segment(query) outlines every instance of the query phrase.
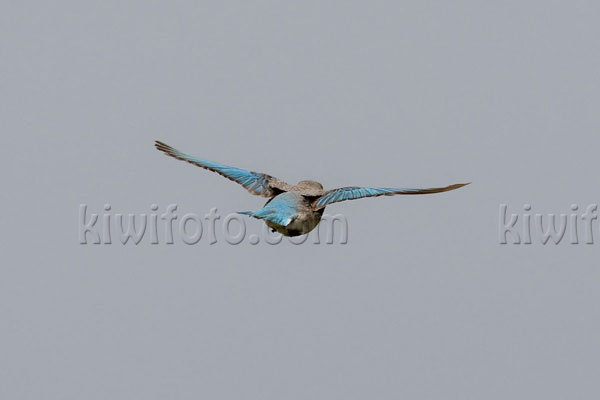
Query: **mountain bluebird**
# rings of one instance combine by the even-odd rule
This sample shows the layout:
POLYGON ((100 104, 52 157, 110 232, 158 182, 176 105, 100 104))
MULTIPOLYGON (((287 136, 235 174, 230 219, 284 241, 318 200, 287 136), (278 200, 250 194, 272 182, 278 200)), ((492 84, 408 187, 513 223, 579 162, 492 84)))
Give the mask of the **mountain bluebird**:
POLYGON ((304 180, 295 185, 291 185, 272 176, 262 173, 253 172, 208 161, 186 154, 160 141, 156 141, 155 147, 167 155, 217 173, 241 185, 251 193, 260 196, 269 198, 264 207, 255 211, 244 211, 239 213, 261 219, 273 230, 277 231, 286 236, 296 236, 305 234, 313 230, 318 224, 326 206, 333 203, 366 197, 385 196, 400 194, 408 195, 438 193, 456 189, 468 184, 456 184, 444 187, 419 189, 409 188, 381 188, 359 187, 344 187, 325 191, 320 183, 308 180, 304 180))

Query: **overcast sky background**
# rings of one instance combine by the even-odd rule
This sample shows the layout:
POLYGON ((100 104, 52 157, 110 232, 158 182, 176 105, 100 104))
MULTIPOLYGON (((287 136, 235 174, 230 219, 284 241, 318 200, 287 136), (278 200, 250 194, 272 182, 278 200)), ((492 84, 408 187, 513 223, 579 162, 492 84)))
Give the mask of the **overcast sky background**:
MULTIPOLYGON (((514 213, 530 202, 533 213, 570 213, 569 206, 599 203, 598 168, 600 120, 600 6, 593 2, 516 1, 506 2, 261 2, 1 2, 0 6, 0 104, 2 199, 0 310, 0 397, 8 399, 398 399, 598 398, 600 358, 600 231, 595 221, 595 245, 539 245, 498 245, 499 204, 506 203, 514 213), (328 188, 352 185, 425 187, 472 181, 467 188, 437 195, 378 198, 334 204, 326 212, 346 214, 349 224, 348 245, 327 245, 208 244, 205 237, 195 246, 182 245, 79 245, 78 205, 85 202, 97 214, 109 202, 115 213, 150 213, 150 205, 177 203, 182 211, 203 214, 215 206, 223 214, 262 207, 264 200, 215 174, 163 156, 152 147, 155 138, 207 159, 270 174, 292 183, 313 178, 328 188)), ((249 232, 259 232, 262 223, 246 219, 249 232)))

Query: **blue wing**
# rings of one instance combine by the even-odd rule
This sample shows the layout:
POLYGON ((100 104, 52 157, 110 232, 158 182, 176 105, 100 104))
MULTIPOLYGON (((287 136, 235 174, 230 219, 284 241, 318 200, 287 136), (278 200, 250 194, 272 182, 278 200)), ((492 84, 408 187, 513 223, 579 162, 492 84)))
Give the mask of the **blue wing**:
POLYGON ((267 174, 254 172, 232 167, 201 159, 188 155, 160 141, 156 141, 155 145, 157 149, 174 158, 185 161, 200 167, 217 173, 241 185, 253 194, 265 197, 272 197, 281 192, 287 184, 267 174))
POLYGON ((368 197, 387 196, 402 194, 406 195, 425 194, 443 192, 457 189, 468 184, 469 183, 463 184, 456 184, 444 187, 434 188, 426 188, 422 189, 414 188, 379 188, 357 187, 347 187, 330 190, 320 197, 313 201, 312 205, 315 210, 321 209, 330 204, 337 202, 368 197))

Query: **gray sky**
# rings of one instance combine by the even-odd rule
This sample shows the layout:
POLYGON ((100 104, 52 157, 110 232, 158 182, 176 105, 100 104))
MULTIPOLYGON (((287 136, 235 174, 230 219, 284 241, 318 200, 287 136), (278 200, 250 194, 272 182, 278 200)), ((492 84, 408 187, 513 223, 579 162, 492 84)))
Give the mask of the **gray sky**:
MULTIPOLYGON (((417 399, 597 398, 600 357, 599 264, 600 232, 595 221, 596 244, 522 245, 498 245, 499 204, 506 203, 510 212, 521 213, 523 204, 532 204, 532 213, 568 213, 573 202, 583 207, 600 201, 597 181, 600 117, 599 6, 591 2, 375 2, 147 2, 2 2, 0 8, 0 123, 3 132, 2 183, 2 273, 0 281, 0 397, 26 399, 308 399, 417 399), (197 245, 80 245, 78 241, 79 203, 99 214, 107 202, 115 213, 150 213, 150 205, 179 204, 181 211, 202 214, 217 206, 222 214, 260 208, 264 202, 224 178, 163 156, 152 147, 155 138, 207 159, 271 174, 292 183, 313 178, 328 187, 355 185, 425 187, 472 181, 469 187, 437 195, 369 199, 335 204, 326 212, 346 214, 349 224, 348 245, 327 245, 208 244, 205 237, 197 245)), ((246 219, 248 231, 260 231, 261 222, 246 219)))

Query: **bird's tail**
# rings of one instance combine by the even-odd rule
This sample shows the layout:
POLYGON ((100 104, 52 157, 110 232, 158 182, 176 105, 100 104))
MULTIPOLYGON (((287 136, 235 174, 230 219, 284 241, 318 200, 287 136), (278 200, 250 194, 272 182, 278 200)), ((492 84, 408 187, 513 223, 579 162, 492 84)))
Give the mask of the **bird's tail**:
POLYGON ((263 209, 265 208, 253 211, 244 211, 236 212, 239 214, 248 215, 255 218, 260 219, 265 219, 275 213, 275 211, 270 209, 263 209))
POLYGON ((284 213, 280 213, 273 209, 268 208, 264 208, 259 210, 253 211, 241 211, 237 213, 251 216, 255 218, 260 219, 267 220, 283 226, 286 226, 292 221, 293 217, 284 213))

